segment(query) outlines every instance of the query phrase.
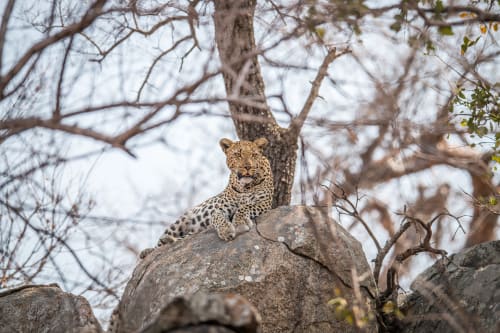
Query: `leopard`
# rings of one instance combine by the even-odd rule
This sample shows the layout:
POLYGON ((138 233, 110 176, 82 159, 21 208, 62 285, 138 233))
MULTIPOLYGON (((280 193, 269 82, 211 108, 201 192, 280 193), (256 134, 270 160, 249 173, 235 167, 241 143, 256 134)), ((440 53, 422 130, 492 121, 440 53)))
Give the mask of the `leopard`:
MULTIPOLYGON (((226 187, 221 193, 210 198, 198 205, 188 210, 166 229, 156 245, 157 248, 211 228, 215 229, 219 238, 224 241, 231 241, 239 234, 249 231, 252 227, 256 218, 271 209, 274 191, 272 170, 268 159, 264 154, 264 150, 268 143, 267 138, 259 138, 252 141, 232 141, 226 138, 222 138, 219 143, 226 157, 226 164, 230 172, 228 183, 226 187)), ((152 247, 141 252, 140 256, 141 260, 154 250, 152 247)))

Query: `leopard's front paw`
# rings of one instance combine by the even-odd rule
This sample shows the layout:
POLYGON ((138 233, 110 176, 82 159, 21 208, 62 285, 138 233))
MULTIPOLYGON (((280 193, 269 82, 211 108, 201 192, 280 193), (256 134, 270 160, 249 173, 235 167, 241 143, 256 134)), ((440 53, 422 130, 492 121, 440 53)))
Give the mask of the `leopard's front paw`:
POLYGON ((173 243, 179 240, 179 239, 171 235, 167 234, 163 234, 160 238, 158 242, 158 247, 166 244, 173 243))
POLYGON ((237 235, 238 234, 239 234, 247 232, 251 230, 253 226, 253 224, 250 220, 250 223, 246 223, 238 225, 236 228, 237 235))
POLYGON ((247 225, 241 225, 236 228, 236 233, 239 234, 245 233, 251 230, 250 229, 247 225))
POLYGON ((234 225, 239 226, 237 227, 242 226, 244 227, 238 229, 244 229, 244 231, 248 231, 252 228, 254 223, 253 222, 249 217, 241 216, 236 216, 233 220, 234 225))
POLYGON ((225 241, 229 241, 234 239, 236 235, 236 232, 234 226, 230 224, 230 225, 225 226, 221 226, 221 227, 217 229, 218 237, 225 241))
POLYGON ((152 252, 153 252, 154 248, 148 248, 146 249, 145 249, 139 254, 139 258, 142 259, 143 259, 147 256, 152 252))

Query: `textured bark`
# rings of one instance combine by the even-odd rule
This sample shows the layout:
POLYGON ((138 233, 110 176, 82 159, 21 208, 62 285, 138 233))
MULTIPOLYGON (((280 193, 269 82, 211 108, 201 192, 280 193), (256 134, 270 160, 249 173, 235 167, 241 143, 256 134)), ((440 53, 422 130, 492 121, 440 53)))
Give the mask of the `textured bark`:
MULTIPOLYGON (((498 215, 477 202, 474 206, 474 210, 473 217, 465 245, 466 248, 478 244, 494 240, 497 237, 495 232, 498 221, 498 215)), ((478 168, 482 168, 477 172, 470 172, 473 188, 473 198, 480 201, 488 201, 488 198, 496 196, 496 189, 492 181, 492 176, 487 162, 492 158, 487 154, 482 157, 482 162, 481 160, 477 162, 478 168)))
POLYGON ((228 0, 214 1, 215 9, 214 17, 216 40, 222 67, 224 81, 229 103, 230 112, 239 138, 243 140, 253 140, 260 137, 266 137, 270 143, 265 152, 270 161, 273 173, 275 194, 274 193, 273 207, 290 204, 297 154, 297 147, 298 133, 293 132, 279 126, 276 121, 266 102, 265 87, 257 57, 259 53, 255 43, 253 23, 256 0, 240 0, 236 1, 228 0))
POLYGON ((274 189, 273 208, 290 204, 295 171, 295 167, 297 158, 297 142, 298 138, 283 130, 281 130, 282 135, 279 135, 270 140, 270 144, 265 152, 270 160, 274 179, 274 189))

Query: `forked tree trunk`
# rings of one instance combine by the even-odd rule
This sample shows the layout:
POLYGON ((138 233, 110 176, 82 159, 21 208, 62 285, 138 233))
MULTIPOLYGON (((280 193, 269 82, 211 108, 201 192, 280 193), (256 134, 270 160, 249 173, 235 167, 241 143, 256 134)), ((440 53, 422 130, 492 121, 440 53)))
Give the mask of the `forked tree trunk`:
POLYGON ((297 148, 298 132, 279 127, 267 104, 263 80, 257 57, 259 52, 255 44, 253 23, 256 0, 216 0, 214 17, 216 41, 222 66, 223 76, 231 115, 239 138, 243 140, 253 140, 260 137, 266 137, 270 143, 265 152, 270 161, 274 178, 274 193, 273 207, 290 204, 297 154, 297 148))

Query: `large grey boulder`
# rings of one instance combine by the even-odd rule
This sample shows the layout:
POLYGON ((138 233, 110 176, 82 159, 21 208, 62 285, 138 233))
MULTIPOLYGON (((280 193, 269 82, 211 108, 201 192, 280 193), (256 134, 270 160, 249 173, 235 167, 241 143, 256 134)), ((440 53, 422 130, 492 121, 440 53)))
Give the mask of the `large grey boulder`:
POLYGON ((101 326, 96 319, 89 304, 85 298, 68 293, 62 291, 56 284, 52 285, 28 285, 13 289, 0 292, 0 333, 24 332, 51 333, 98 333, 102 332, 101 326))
MULTIPOLYGON (((196 293, 238 294, 249 301, 261 313, 261 332, 356 332, 355 328, 350 324, 337 320, 327 302, 334 297, 335 287, 351 305, 354 300, 353 285, 358 285, 363 298, 369 298, 376 293, 370 269, 359 242, 328 217, 326 208, 295 206, 275 209, 260 217, 255 228, 230 242, 221 241, 213 231, 207 231, 157 249, 140 261, 127 285, 117 309, 114 327, 118 332, 134 332, 144 330, 153 325, 174 300, 181 298, 189 301, 196 293), (354 275, 357 281, 351 281, 354 275)), ((368 331, 376 331, 375 323, 371 323, 368 331)))
POLYGON ((449 259, 443 259, 437 262, 418 277, 411 285, 413 292, 406 300, 402 310, 406 315, 403 322, 405 325, 404 332, 444 332, 482 332, 500 332, 500 241, 493 241, 475 246, 453 255, 449 259))

